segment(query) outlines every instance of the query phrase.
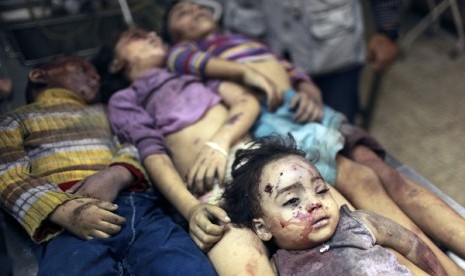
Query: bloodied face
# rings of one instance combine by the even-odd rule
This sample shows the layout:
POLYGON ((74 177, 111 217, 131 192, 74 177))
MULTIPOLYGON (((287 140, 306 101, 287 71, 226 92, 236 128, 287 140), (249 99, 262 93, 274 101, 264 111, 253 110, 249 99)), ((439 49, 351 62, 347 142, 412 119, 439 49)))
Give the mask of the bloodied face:
POLYGON ((279 247, 290 250, 294 250, 311 248, 320 244, 332 237, 339 220, 339 214, 338 207, 329 189, 328 185, 321 177, 315 167, 302 157, 291 155, 272 162, 264 167, 259 185, 259 198, 263 217, 254 220, 254 228, 262 239, 268 240, 272 237, 279 247))
POLYGON ((98 94, 100 86, 100 78, 93 65, 86 60, 73 57, 64 57, 52 62, 40 69, 34 69, 30 77, 32 81, 46 84, 50 88, 64 88, 74 92, 78 95, 87 103, 93 102, 98 94))

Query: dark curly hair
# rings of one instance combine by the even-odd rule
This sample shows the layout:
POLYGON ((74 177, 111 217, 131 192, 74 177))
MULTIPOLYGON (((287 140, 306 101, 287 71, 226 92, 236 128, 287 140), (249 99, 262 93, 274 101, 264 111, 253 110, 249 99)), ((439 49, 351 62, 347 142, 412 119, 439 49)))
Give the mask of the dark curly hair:
POLYGON ((305 157, 305 151, 298 149, 294 139, 290 134, 286 137, 277 135, 260 138, 253 141, 247 149, 238 150, 235 160, 232 167, 232 176, 233 180, 226 186, 223 196, 223 206, 231 219, 232 223, 239 227, 247 227, 252 229, 252 220, 257 217, 261 217, 262 213, 259 203, 258 190, 262 172, 265 166, 274 161, 290 155, 295 155, 305 157))
POLYGON ((163 40, 170 45, 174 43, 174 42, 169 30, 169 26, 168 22, 169 16, 172 10, 178 3, 182 2, 182 0, 171 0, 166 7, 163 16, 161 23, 161 33, 160 35, 163 40))

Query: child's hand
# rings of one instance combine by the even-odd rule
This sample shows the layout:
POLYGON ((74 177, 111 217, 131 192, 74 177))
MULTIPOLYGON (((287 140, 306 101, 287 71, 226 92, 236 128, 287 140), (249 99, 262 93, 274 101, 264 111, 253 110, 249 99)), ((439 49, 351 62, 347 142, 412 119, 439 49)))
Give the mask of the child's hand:
POLYGON ((227 225, 230 223, 230 219, 224 210, 217 206, 209 204, 201 203, 193 207, 188 216, 190 235, 193 240, 199 248, 205 252, 207 251, 220 240, 227 229, 227 225))
POLYGON ((88 240, 95 238, 107 238, 118 233, 121 229, 121 225, 125 222, 125 218, 113 213, 117 209, 116 205, 109 202, 101 201, 96 199, 84 198, 71 200, 57 207, 50 217, 50 221, 61 226, 74 234, 81 239, 88 240))
POLYGON ((120 191, 131 186, 134 182, 134 177, 130 171, 123 166, 115 165, 100 171, 88 177, 75 185, 70 189, 67 192, 88 197, 99 199, 104 201, 113 202, 116 198, 120 191))
POLYGON ((192 193, 200 195, 205 192, 209 191, 213 188, 215 177, 221 185, 224 181, 228 160, 227 152, 230 149, 226 148, 220 148, 220 146, 214 143, 211 143, 219 149, 212 148, 212 146, 208 146, 208 141, 199 152, 193 165, 189 170, 187 177, 187 186, 192 193))
POLYGON ((283 93, 280 93, 277 88, 276 85, 265 76, 250 67, 244 65, 243 83, 258 89, 265 93, 267 100, 267 105, 269 110, 273 112, 277 108, 282 105, 283 101, 283 93))
POLYGON ((298 123, 304 123, 318 121, 322 120, 323 114, 323 105, 321 99, 321 93, 319 89, 314 84, 305 82, 301 82, 298 86, 298 91, 290 104, 289 108, 296 110, 294 115, 293 120, 298 123))

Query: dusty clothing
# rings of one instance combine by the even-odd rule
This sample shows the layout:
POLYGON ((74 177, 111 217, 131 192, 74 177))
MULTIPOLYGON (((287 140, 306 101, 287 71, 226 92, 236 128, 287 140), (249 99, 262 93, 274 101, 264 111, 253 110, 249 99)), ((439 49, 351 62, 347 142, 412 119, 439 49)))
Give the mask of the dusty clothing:
POLYGON ((22 225, 35 242, 42 242, 50 239, 61 231, 60 227, 51 223, 46 220, 56 207, 76 197, 64 191, 66 187, 112 165, 123 165, 132 171, 140 182, 147 182, 144 171, 138 161, 137 149, 129 145, 122 146, 116 143, 110 128, 104 107, 100 105, 88 106, 73 93, 63 89, 50 89, 39 94, 36 102, 17 109, 0 117, 0 195, 2 207, 22 225))
POLYGON ((276 263, 279 275, 345 275, 352 275, 356 276, 365 275, 413 275, 405 266, 398 263, 395 255, 388 250, 378 245, 375 245, 376 240, 371 231, 353 216, 347 206, 342 206, 340 212, 340 221, 332 237, 326 242, 312 249, 301 251, 290 251, 279 249, 273 257, 276 263))
POLYGON ((164 69, 154 68, 141 77, 135 80, 131 86, 114 94, 109 103, 109 116, 114 132, 124 141, 128 141, 136 145, 142 161, 151 154, 170 153, 163 138, 169 134, 182 129, 196 122, 212 107, 220 102, 221 98, 209 88, 202 83, 194 76, 173 74, 164 69))

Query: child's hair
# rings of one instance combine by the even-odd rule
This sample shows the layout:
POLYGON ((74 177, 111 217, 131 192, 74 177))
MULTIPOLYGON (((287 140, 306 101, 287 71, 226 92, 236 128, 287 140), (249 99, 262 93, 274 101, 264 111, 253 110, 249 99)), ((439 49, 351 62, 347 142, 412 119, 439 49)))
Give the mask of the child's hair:
POLYGON ((115 54, 113 46, 109 45, 103 45, 95 57, 91 61, 100 77, 100 95, 102 103, 107 104, 112 95, 116 92, 129 86, 130 82, 124 75, 123 70, 115 73, 111 73, 109 68, 114 58, 115 54))
POLYGON ((305 152, 297 148, 294 138, 289 134, 287 138, 282 136, 269 136, 254 140, 247 149, 238 150, 235 160, 232 167, 232 176, 233 180, 227 185, 223 197, 225 206, 224 207, 232 222, 239 227, 247 227, 252 229, 252 219, 263 215, 259 203, 259 193, 258 189, 263 168, 268 164, 285 156, 294 155, 305 157, 305 152))
POLYGON ((169 30, 169 26, 168 21, 171 10, 182 0, 172 0, 166 7, 163 15, 162 22, 161 33, 160 35, 163 40, 170 45, 174 43, 174 42, 169 30))

